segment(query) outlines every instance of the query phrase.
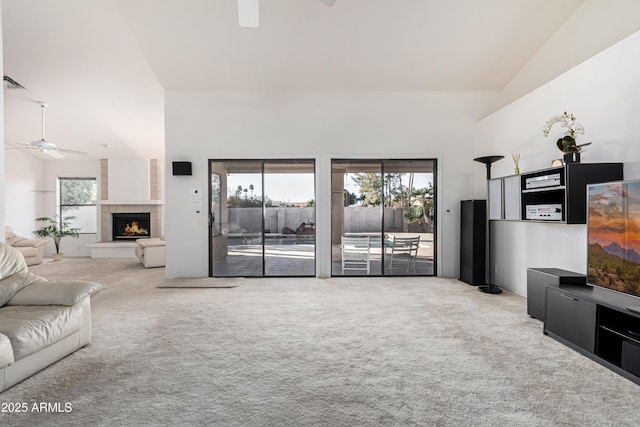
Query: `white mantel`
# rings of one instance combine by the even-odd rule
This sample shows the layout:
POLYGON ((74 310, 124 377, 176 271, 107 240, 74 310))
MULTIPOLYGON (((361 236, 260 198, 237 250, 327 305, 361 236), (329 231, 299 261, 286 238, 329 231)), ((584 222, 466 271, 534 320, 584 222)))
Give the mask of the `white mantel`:
POLYGON ((163 205, 165 201, 159 200, 116 200, 111 199, 107 200, 100 200, 96 201, 96 205, 163 205))

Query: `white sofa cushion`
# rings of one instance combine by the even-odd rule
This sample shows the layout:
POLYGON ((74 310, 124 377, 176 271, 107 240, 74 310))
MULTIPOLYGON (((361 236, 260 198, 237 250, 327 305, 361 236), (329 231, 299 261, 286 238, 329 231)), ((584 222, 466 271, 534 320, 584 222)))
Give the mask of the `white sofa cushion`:
POLYGON ((12 347, 10 341, 8 337, 0 333, 0 369, 1 369, 13 363, 14 361, 14 357, 12 347))
POLYGON ((98 283, 81 280, 69 280, 49 281, 43 280, 24 287, 14 295, 7 305, 61 305, 70 306, 78 303, 81 299, 98 291, 101 287, 98 283))
POLYGON ((6 304, 18 291, 32 283, 34 275, 26 271, 24 272, 17 273, 10 277, 2 280, 0 280, 0 307, 6 304))
POLYGON ((34 247, 16 247, 17 250, 22 253, 22 254, 25 258, 38 256, 38 249, 34 247))
POLYGON ((0 309, 0 333, 10 338, 14 358, 17 361, 79 330, 82 325, 82 310, 77 306, 6 306, 0 309))
POLYGON ((13 231, 10 226, 5 226, 5 242, 10 245, 14 247, 19 247, 26 248, 24 247, 38 248, 48 243, 48 240, 30 239, 16 235, 13 231))
POLYGON ((17 273, 27 270, 26 262, 18 250, 7 244, 0 244, 0 279, 4 279, 17 273))
POLYGON ((6 304, 16 293, 29 284, 45 281, 47 280, 29 272, 24 258, 17 249, 5 244, 0 243, 0 307, 6 304))

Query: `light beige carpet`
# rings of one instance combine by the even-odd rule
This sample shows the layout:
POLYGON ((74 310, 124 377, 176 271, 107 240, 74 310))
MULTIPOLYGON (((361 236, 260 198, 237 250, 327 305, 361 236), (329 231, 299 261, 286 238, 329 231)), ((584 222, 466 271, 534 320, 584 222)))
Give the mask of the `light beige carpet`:
POLYGON ((507 292, 490 296, 455 280, 428 278, 247 279, 240 287, 221 289, 156 288, 164 279, 162 269, 144 269, 134 261, 67 259, 60 263, 46 263, 31 270, 50 278, 88 278, 102 283, 104 288, 93 300, 93 344, 79 351, 1 394, 0 402, 69 402, 71 413, 0 413, 0 425, 93 425, 338 426, 468 426, 636 426, 640 417, 640 387, 543 335, 541 322, 527 317, 525 299, 507 292))
POLYGON ((240 286, 247 279, 243 278, 167 278, 158 283, 157 287, 160 288, 230 288, 240 286))

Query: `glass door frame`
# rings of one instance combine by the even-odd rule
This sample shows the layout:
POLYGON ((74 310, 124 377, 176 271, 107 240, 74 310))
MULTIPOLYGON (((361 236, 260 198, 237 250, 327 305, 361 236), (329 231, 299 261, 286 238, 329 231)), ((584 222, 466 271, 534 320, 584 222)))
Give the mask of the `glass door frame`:
MULTIPOLYGON (((308 274, 297 275, 287 274, 280 275, 269 273, 267 269, 267 245, 265 232, 266 228, 266 221, 265 216, 268 208, 266 200, 267 193, 265 187, 265 175, 269 174, 269 165, 291 165, 295 168, 296 164, 305 165, 310 168, 313 179, 312 187, 314 204, 312 217, 314 221, 313 226, 315 227, 317 212, 317 191, 316 187, 317 175, 317 160, 313 158, 261 158, 257 159, 242 158, 238 159, 208 159, 208 179, 209 193, 208 204, 209 222, 208 226, 209 248, 209 277, 315 277, 317 273, 318 236, 317 231, 313 237, 312 273, 308 274), (240 274, 236 275, 216 275, 214 265, 215 261, 214 250, 214 231, 220 227, 220 235, 228 234, 228 216, 225 224, 219 222, 226 216, 214 212, 213 202, 215 198, 212 180, 214 175, 220 175, 220 172, 213 171, 215 163, 246 163, 260 166, 261 216, 260 224, 261 266, 261 274, 250 276, 240 274), (216 220, 216 216, 221 217, 216 220)), ((221 206, 220 209, 228 209, 226 197, 217 197, 221 206)), ((225 185, 220 185, 219 191, 228 192, 227 185, 227 177, 224 178, 225 185)), ((309 237, 309 228, 303 230, 306 234, 304 240, 308 243, 309 237)), ((228 251, 228 242, 224 246, 224 253, 228 251)), ((225 172, 228 176, 228 171, 225 166, 225 172)))
MULTIPOLYGON (((394 274, 386 272, 385 261, 386 251, 382 250, 381 258, 382 267, 379 274, 360 275, 359 277, 425 277, 437 276, 438 270, 438 247, 438 235, 440 230, 439 221, 439 206, 438 202, 439 198, 439 158, 435 156, 431 157, 409 158, 397 158, 387 157, 383 158, 355 157, 350 158, 336 157, 330 159, 330 174, 332 194, 333 194, 333 167, 335 162, 351 162, 354 164, 372 164, 377 163, 380 165, 381 185, 380 189, 382 200, 380 207, 381 210, 380 237, 383 246, 386 232, 384 228, 385 222, 385 201, 384 186, 387 172, 385 170, 385 162, 432 162, 433 193, 432 200, 433 205, 432 232, 433 237, 432 244, 433 248, 432 265, 432 272, 428 274, 394 274)), ((334 268, 333 253, 335 242, 334 234, 335 230, 334 216, 332 212, 330 216, 330 224, 331 236, 329 248, 329 259, 330 265, 329 272, 331 277, 357 277, 359 276, 346 276, 342 274, 334 274, 334 268)), ((330 200, 332 205, 330 210, 333 212, 335 201, 333 195, 330 200)), ((340 226, 340 230, 344 226, 344 222, 340 226)))

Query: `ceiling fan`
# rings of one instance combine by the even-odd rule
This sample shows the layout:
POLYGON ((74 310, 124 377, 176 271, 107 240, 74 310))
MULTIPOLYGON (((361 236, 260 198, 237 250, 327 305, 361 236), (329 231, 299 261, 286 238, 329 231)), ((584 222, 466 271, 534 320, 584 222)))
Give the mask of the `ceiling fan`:
POLYGON ((17 143, 20 145, 24 146, 24 149, 37 149, 42 153, 50 156, 54 158, 62 158, 64 157, 63 153, 89 156, 89 152, 58 148, 55 144, 50 142, 45 139, 45 110, 48 105, 45 103, 40 103, 41 108, 42 126, 42 135, 41 139, 37 141, 33 141, 29 144, 17 143))
MULTIPOLYGON (((259 0, 237 0, 239 25, 245 28, 257 28, 259 25, 259 0)), ((333 6, 337 0, 317 0, 329 7, 333 6)))

